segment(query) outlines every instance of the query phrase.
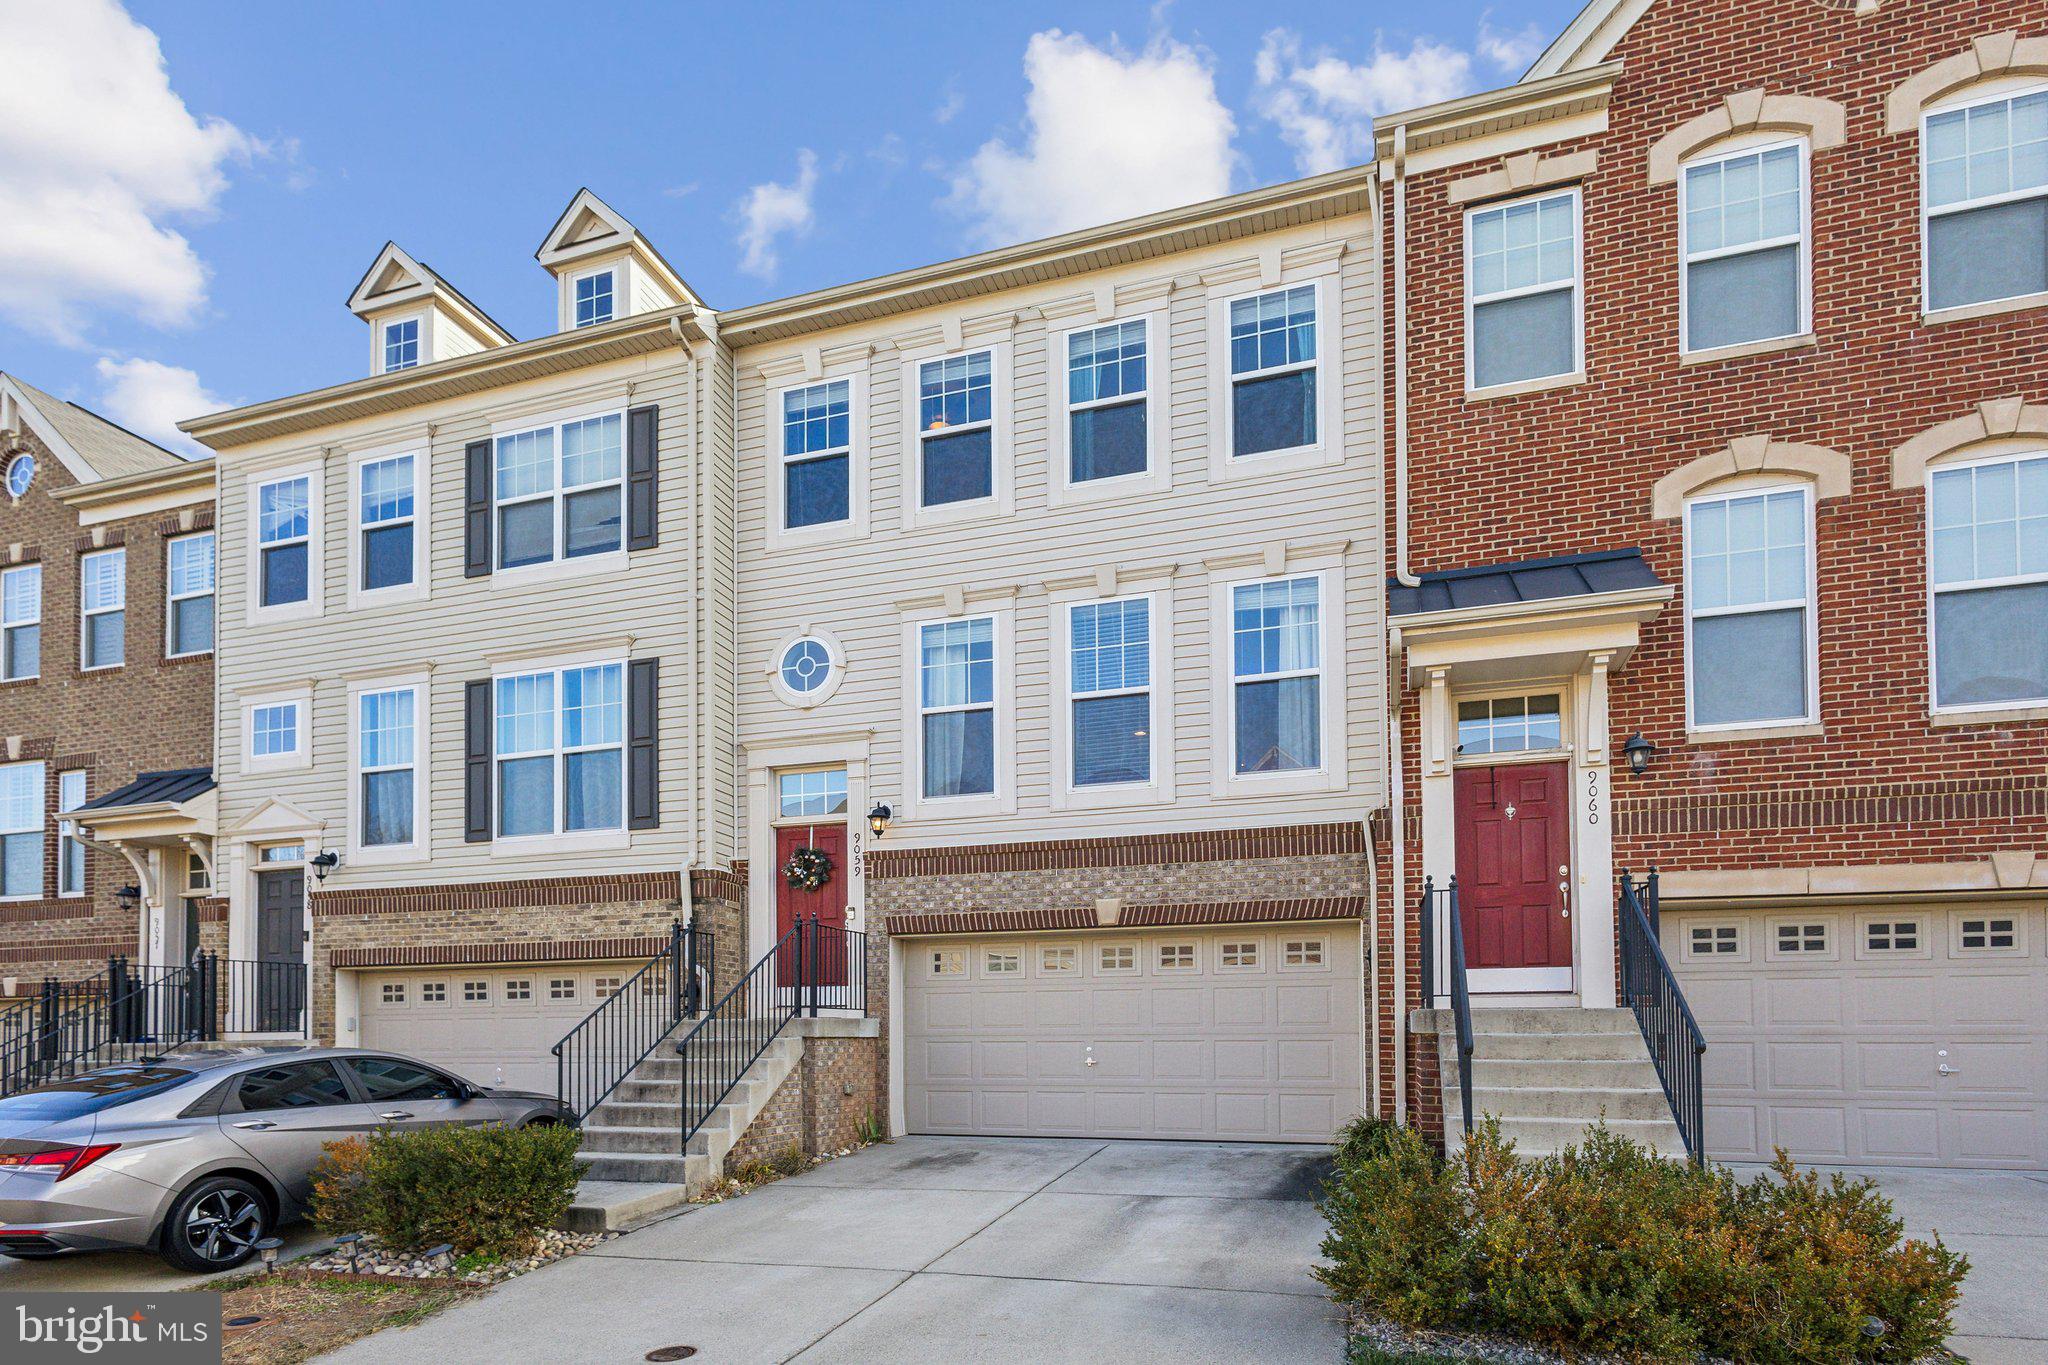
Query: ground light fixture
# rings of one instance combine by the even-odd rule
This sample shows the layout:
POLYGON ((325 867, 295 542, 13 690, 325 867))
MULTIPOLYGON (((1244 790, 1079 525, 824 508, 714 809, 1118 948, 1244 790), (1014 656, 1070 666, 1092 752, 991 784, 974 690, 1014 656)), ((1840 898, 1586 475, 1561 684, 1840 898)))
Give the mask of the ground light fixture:
POLYGON ((1652 759, 1658 751, 1656 746, 1638 731, 1630 735, 1623 745, 1623 753, 1632 772, 1639 776, 1646 772, 1652 759))
POLYGON ((260 1239, 254 1245, 261 1257, 266 1273, 275 1273, 279 1249, 282 1244, 281 1239, 273 1236, 260 1239))
POLYGON ((882 803, 877 803, 868 814, 869 825, 874 836, 878 839, 884 835, 891 821, 892 812, 889 805, 882 803))

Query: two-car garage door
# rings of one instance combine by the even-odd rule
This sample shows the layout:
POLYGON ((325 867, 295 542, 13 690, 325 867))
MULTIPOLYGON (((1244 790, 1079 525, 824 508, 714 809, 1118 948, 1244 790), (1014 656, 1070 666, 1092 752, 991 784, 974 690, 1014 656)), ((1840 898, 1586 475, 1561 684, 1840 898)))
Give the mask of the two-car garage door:
POLYGON ((904 945, 904 1033, 907 1124, 914 1133, 1323 1142, 1360 1110, 1362 1090, 1362 974, 1358 927, 1354 924, 917 940, 904 945))
POLYGON ((422 970, 363 971, 357 980, 362 1046, 392 1051, 445 1067, 477 1084, 553 1093, 557 1087, 556 1064, 550 1048, 645 963, 619 962, 507 967, 454 966, 422 970))

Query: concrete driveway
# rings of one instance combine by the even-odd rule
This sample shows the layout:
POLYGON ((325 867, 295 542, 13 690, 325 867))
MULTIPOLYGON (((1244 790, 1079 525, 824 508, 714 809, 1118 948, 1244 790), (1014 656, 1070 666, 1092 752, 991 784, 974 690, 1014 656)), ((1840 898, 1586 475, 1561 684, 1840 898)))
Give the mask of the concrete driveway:
MULTIPOLYGON (((103 1252, 33 1261, 21 1261, 0 1257, 0 1292, 171 1291, 205 1288, 209 1280, 242 1274, 261 1265, 255 1260, 236 1270, 213 1275, 195 1274, 175 1269, 150 1252, 103 1252)), ((281 1262, 310 1254, 328 1245, 329 1240, 303 1221, 290 1225, 277 1234, 282 1239, 281 1262)))
POLYGON ((1060 1140, 908 1138, 858 1153, 724 1204, 694 1209, 519 1280, 414 1328, 385 1332, 325 1358, 336 1361, 503 1361, 508 1353, 556 1362, 636 1361, 661 1346, 694 1345, 698 1362, 803 1361, 1340 1361, 1344 1342, 1338 1317, 1309 1274, 1324 1228, 1311 1202, 1326 1159, 1320 1149, 1060 1140))

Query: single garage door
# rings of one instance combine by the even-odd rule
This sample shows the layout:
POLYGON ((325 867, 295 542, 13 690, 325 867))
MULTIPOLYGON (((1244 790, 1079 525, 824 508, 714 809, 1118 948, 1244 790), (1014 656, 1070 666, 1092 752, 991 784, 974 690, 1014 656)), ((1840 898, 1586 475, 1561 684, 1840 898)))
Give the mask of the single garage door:
POLYGON ((464 967, 359 972, 358 1008, 363 1046, 392 1051, 443 1066, 479 1085, 556 1092, 556 1062, 549 1049, 645 963, 626 962, 525 967, 464 967))
POLYGON ((1080 1136, 1168 1139, 1323 1142, 1360 1110, 1362 1092, 1361 975, 1358 927, 1346 925, 912 941, 905 948, 906 1107, 911 1132, 938 1134, 1080 1136))
POLYGON ((1666 947, 1709 1045, 1703 1076, 1708 1152, 1724 1160, 1769 1160, 1776 1146, 1810 1163, 2028 1168, 2048 1167, 2048 967, 2039 909, 1886 907, 1771 914, 1667 914, 1666 947))

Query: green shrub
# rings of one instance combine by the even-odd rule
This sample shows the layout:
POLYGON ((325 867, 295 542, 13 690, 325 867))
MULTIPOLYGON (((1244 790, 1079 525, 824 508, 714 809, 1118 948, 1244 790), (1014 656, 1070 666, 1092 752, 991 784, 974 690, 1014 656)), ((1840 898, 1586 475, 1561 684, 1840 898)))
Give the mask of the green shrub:
POLYGON ((449 1126, 379 1134, 329 1145, 315 1174, 312 1211, 315 1224, 328 1233, 367 1232, 397 1249, 410 1250, 446 1242, 467 1253, 501 1257, 528 1252, 540 1231, 556 1224, 569 1208, 580 1173, 576 1157, 581 1135, 574 1128, 542 1126, 514 1130, 496 1126, 466 1128, 449 1126))
POLYGON ((1744 1184, 1731 1173, 1664 1159, 1597 1126, 1581 1144, 1550 1157, 1522 1158, 1490 1122, 1474 1132, 1460 1160, 1444 1163, 1413 1133, 1352 1125, 1339 1140, 1336 1171, 1321 1207, 1331 1226, 1317 1275, 1339 1302, 1411 1327, 1477 1330, 1521 1339, 1569 1354, 1590 1351, 1640 1360, 1709 1356, 1755 1362, 1912 1361, 1936 1352, 1948 1334, 1968 1261, 1940 1245, 1903 1239, 1903 1225, 1872 1183, 1799 1171, 1781 1154, 1773 1174, 1744 1184))
POLYGON ((1382 1154, 1402 1129, 1392 1121, 1374 1116, 1362 1115, 1353 1119, 1340 1130, 1333 1150, 1339 1167, 1355 1165, 1382 1154))

